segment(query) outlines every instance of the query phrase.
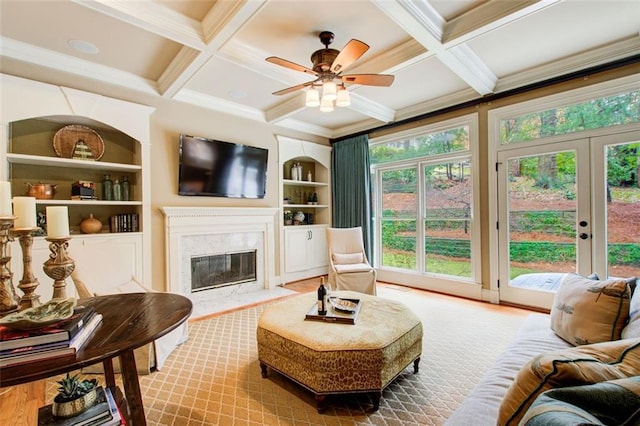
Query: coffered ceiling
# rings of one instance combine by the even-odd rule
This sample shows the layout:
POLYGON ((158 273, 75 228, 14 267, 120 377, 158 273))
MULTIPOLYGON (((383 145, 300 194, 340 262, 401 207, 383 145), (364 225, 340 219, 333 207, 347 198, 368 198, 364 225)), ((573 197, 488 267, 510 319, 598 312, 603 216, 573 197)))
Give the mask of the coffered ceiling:
POLYGON ((348 1, 282 0, 208 1, 167 0, 127 1, 93 0, 56 0, 40 1, 0 0, 0 72, 46 81, 63 77, 106 94, 119 90, 127 100, 149 103, 149 99, 175 100, 331 139, 461 103, 609 62, 640 56, 640 0, 358 0, 348 1), (313 76, 264 61, 272 55, 311 68, 310 53, 323 47, 317 35, 326 29, 336 35, 331 47, 340 51, 351 38, 366 42, 371 48, 343 73, 392 73, 396 79, 390 87, 350 85, 351 105, 326 113, 304 105, 304 89, 276 97, 272 92, 313 80, 313 76), (83 48, 96 46, 98 53, 88 53, 72 48, 73 40, 83 48))

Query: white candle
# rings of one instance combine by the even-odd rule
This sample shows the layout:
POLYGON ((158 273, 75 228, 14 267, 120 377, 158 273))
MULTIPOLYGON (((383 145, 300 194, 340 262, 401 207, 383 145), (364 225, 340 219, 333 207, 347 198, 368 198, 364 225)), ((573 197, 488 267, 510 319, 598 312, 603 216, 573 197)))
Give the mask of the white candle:
POLYGON ((12 216, 11 199, 11 183, 7 181, 0 181, 0 216, 12 216))
POLYGON ((14 224, 15 228, 36 228, 36 201, 35 197, 13 197, 14 216, 16 217, 14 224))
POLYGON ((69 231, 68 208, 65 206, 56 206, 54 207, 46 207, 47 236, 50 238, 65 238, 69 237, 69 231))

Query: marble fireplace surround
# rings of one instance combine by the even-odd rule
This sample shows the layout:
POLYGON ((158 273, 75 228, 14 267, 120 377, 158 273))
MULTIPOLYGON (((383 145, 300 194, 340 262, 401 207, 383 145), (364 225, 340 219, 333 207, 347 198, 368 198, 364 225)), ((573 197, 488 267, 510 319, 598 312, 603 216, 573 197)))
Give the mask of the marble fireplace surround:
POLYGON ((184 295, 192 301, 194 306, 192 317, 204 316, 214 312, 234 298, 240 298, 244 294, 275 288, 277 283, 275 275, 275 231, 278 208, 228 208, 206 207, 161 207, 165 219, 166 263, 167 291, 184 295), (194 292, 191 291, 191 256, 214 255, 241 250, 256 250, 256 281, 194 292))

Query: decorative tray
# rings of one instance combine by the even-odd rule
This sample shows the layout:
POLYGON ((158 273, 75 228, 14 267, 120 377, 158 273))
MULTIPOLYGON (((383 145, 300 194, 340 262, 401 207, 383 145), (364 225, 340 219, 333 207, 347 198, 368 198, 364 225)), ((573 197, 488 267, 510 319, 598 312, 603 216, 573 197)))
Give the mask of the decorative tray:
POLYGON ((53 299, 47 303, 5 316, 0 319, 0 325, 5 326, 10 329, 25 330, 35 329, 53 324, 62 320, 68 319, 73 315, 77 300, 74 298, 68 298, 64 299, 53 299))
POLYGON ((330 298, 327 313, 324 315, 318 315, 317 302, 315 302, 305 316, 305 320, 332 322, 347 324, 355 324, 362 305, 361 299, 335 298, 330 298))
POLYGON ((54 136, 53 143, 54 150, 57 156, 65 158, 70 158, 88 160, 100 160, 104 153, 105 148, 104 143, 100 135, 94 130, 88 127, 80 125, 67 125, 56 132, 54 136))

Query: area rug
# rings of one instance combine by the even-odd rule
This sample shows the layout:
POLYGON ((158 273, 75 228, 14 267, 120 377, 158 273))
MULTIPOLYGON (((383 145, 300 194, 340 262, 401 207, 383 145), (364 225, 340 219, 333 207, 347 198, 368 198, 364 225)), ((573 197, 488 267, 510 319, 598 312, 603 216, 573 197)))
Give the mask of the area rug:
MULTIPOLYGON (((377 295, 405 303, 420 317, 424 327, 423 352, 418 375, 409 367, 383 392, 379 410, 372 413, 372 402, 367 394, 330 396, 327 400, 327 410, 321 415, 317 413, 314 397, 311 393, 276 373, 270 373, 268 378, 262 378, 257 357, 256 324, 266 303, 189 324, 189 340, 172 353, 161 371, 140 378, 148 425, 417 425, 441 425, 456 408, 513 337, 529 312, 513 308, 500 307, 421 291, 379 286, 377 295)), ((49 381, 48 394, 55 394, 55 381, 49 381)))

